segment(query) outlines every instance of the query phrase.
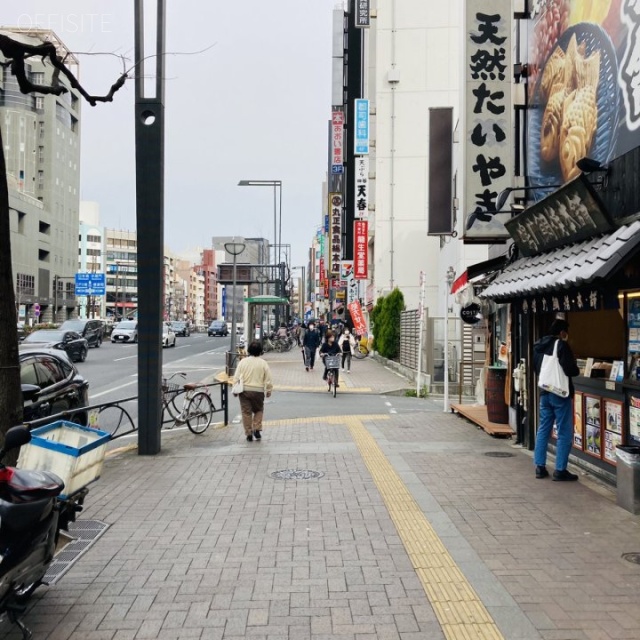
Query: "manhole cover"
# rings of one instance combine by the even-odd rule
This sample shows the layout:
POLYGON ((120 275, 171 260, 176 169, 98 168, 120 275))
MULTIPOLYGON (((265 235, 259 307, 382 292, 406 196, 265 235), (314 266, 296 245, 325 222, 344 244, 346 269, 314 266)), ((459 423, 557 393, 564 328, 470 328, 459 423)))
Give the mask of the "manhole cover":
POLYGON ((626 553, 622 554, 622 558, 627 561, 635 564, 639 564, 640 566, 640 553, 638 552, 635 552, 631 553, 626 553))
POLYGON ((271 478, 282 480, 307 480, 320 478, 324 476, 324 472, 304 469, 286 469, 273 472, 270 475, 271 478))
POLYGON ((491 451, 493 452, 485 452, 484 455, 490 457, 503 458, 514 457, 514 454, 509 452, 495 451, 491 451))

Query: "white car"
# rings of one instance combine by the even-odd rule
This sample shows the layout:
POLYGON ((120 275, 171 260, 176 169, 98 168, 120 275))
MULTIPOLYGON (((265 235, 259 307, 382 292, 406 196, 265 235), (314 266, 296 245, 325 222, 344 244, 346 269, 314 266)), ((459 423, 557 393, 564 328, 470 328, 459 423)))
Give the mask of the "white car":
POLYGON ((118 323, 114 328, 111 334, 111 343, 119 342, 138 343, 138 324, 136 320, 125 320, 118 323))
POLYGON ((163 323, 163 347, 175 347, 176 343, 176 335, 173 330, 170 324, 166 323, 163 323))

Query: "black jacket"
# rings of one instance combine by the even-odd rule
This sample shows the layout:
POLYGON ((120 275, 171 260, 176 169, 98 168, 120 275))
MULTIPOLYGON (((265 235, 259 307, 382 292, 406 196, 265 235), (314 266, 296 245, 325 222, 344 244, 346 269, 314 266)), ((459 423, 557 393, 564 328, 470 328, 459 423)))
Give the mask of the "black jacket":
POLYGON ((318 347, 320 343, 320 333, 316 329, 312 330, 306 330, 303 340, 303 346, 308 348, 312 351, 315 351, 318 347))
MULTIPOLYGON (((564 373, 568 376, 569 380, 570 397, 574 396, 574 388, 572 378, 580 374, 580 371, 577 365, 576 360, 567 342, 554 336, 546 336, 538 340, 534 345, 534 366, 537 377, 539 376, 544 355, 552 355, 556 340, 559 340, 558 350, 557 352, 559 361, 564 373)), ((541 390, 543 394, 548 392, 541 390)))

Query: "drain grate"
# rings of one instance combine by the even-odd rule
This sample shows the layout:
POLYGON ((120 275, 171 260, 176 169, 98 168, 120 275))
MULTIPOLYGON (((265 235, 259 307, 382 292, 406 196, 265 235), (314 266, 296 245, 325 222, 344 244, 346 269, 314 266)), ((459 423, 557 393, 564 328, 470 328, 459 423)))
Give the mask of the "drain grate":
POLYGON ((49 567, 43 579, 43 584, 52 585, 59 581, 66 573, 79 559, 106 531, 109 525, 97 520, 81 520, 69 524, 69 533, 74 540, 67 545, 64 550, 58 553, 49 567))
POLYGON ((625 560, 631 563, 638 564, 640 565, 640 553, 638 552, 633 552, 631 553, 624 553, 621 557, 625 560))
POLYGON ((286 469, 273 472, 269 474, 271 478, 279 480, 307 480, 320 478, 324 476, 324 472, 306 469, 302 470, 298 469, 286 469))
POLYGON ((509 452, 497 451, 492 451, 488 452, 485 452, 484 455, 488 457, 503 458, 515 457, 514 456, 514 454, 509 452))

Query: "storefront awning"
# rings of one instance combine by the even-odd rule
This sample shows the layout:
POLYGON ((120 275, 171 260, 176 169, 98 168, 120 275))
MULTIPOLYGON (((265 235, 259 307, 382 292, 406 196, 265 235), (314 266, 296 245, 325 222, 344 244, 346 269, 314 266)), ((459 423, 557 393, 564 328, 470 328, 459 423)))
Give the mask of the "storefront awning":
POLYGON ((613 273, 630 255, 640 244, 640 221, 635 221, 608 234, 561 247, 538 255, 524 257, 507 266, 479 296, 499 301, 506 301, 553 292, 583 287, 603 281, 613 273))
POLYGON ((504 256, 492 259, 471 265, 452 283, 451 294, 454 294, 470 283, 475 284, 481 276, 490 275, 503 268, 508 257, 504 256))

